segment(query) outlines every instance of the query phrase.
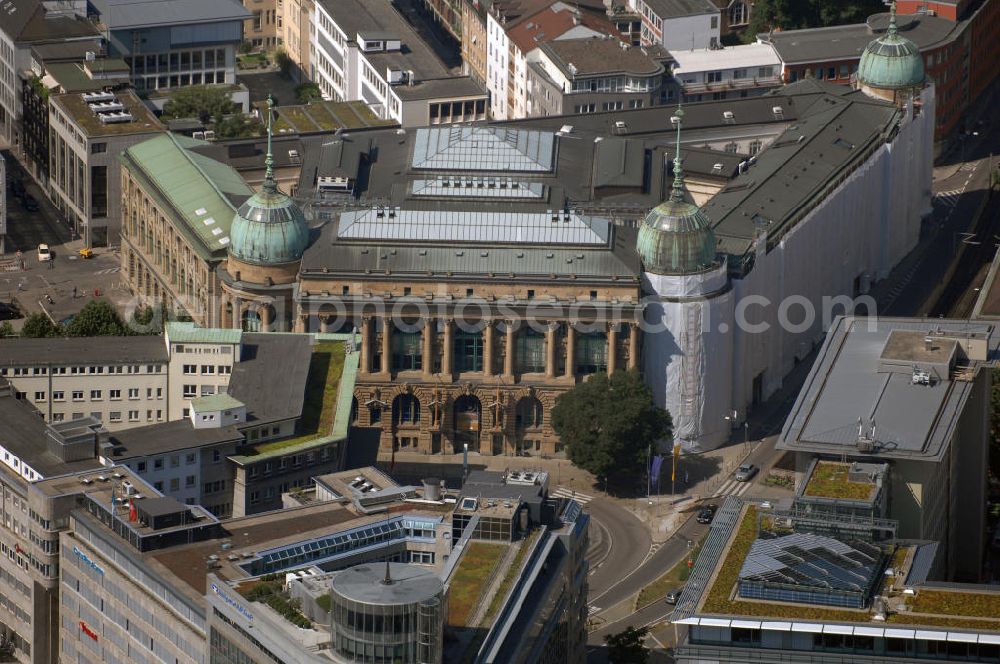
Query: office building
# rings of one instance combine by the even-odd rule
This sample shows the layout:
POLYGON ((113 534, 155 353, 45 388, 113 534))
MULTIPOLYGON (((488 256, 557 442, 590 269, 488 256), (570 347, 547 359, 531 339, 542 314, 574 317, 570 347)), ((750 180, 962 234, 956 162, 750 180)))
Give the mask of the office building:
POLYGON ((0 12, 0 99, 0 133, 9 144, 17 146, 21 133, 22 103, 22 73, 30 70, 32 45, 68 43, 79 41, 91 42, 99 36, 99 31, 86 17, 86 3, 79 2, 51 3, 40 0, 10 0, 0 12))
POLYGON ((674 49, 669 52, 674 62, 671 68, 671 93, 680 95, 685 103, 710 99, 715 100, 759 95, 782 85, 782 63, 773 47, 763 42, 712 49, 688 50, 674 49))
POLYGON ((721 11, 712 0, 628 0, 629 7, 641 16, 642 23, 641 34, 641 44, 646 45, 660 45, 668 50, 679 49, 704 49, 715 48, 720 45, 721 32, 720 23, 721 11))
POLYGON ((316 3, 313 32, 310 38, 310 79, 318 84, 324 98, 339 101, 363 100, 383 119, 390 119, 406 127, 451 122, 466 122, 486 119, 487 94, 480 85, 454 68, 450 68, 435 50, 390 2, 371 3, 354 0, 331 0, 316 3))
POLYGON ((794 452, 803 471, 814 458, 862 460, 889 464, 887 517, 898 521, 898 536, 908 539, 932 540, 940 543, 939 561, 944 579, 979 581, 985 547, 986 464, 989 435, 989 397, 992 375, 986 364, 998 341, 994 324, 936 319, 859 319, 839 317, 830 330, 777 443, 777 448, 794 452))
POLYGON ((245 20, 243 28, 244 41, 248 41, 254 50, 268 53, 273 52, 280 43, 279 36, 278 4, 277 0, 243 0, 243 4, 251 14, 250 18, 245 20))
POLYGON ((149 91, 205 84, 235 84, 236 50, 244 38, 243 22, 253 17, 237 0, 187 0, 165 4, 149 0, 96 0, 92 3, 107 43, 107 55, 123 59, 130 69, 132 86, 138 91, 149 91))
POLYGON ((635 48, 614 37, 593 38, 556 40, 542 43, 528 55, 526 116, 562 115, 601 112, 651 107, 670 99, 665 88, 665 68, 663 63, 670 57, 659 47, 635 48))
POLYGON ((1000 652, 1000 627, 994 610, 1000 595, 990 586, 946 582, 940 561, 944 547, 931 540, 898 538, 893 521, 773 511, 729 497, 720 509, 670 620, 676 627, 679 640, 673 656, 684 664, 708 660, 719 662, 774 661, 831 664, 847 657, 856 662, 918 661, 931 660, 994 662, 1000 652))
POLYGON ((132 91, 126 90, 118 92, 99 91, 49 96, 50 157, 49 174, 50 197, 88 248, 120 245, 122 230, 121 185, 122 181, 119 154, 131 146, 164 132, 165 128, 132 91))

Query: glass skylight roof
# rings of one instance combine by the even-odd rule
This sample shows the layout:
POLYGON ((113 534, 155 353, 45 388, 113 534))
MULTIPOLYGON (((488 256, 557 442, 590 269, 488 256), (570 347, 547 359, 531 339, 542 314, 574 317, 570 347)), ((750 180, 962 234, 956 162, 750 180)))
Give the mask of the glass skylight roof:
POLYGON ((413 169, 469 171, 512 172, 549 172, 553 170, 555 144, 555 135, 549 132, 491 127, 449 126, 417 129, 412 164, 413 169))
POLYGON ((368 210, 348 211, 341 214, 339 224, 339 237, 349 239, 454 242, 513 244, 545 244, 606 245, 610 235, 610 222, 604 218, 579 215, 572 212, 554 211, 543 213, 402 210, 395 208, 373 208, 368 210))

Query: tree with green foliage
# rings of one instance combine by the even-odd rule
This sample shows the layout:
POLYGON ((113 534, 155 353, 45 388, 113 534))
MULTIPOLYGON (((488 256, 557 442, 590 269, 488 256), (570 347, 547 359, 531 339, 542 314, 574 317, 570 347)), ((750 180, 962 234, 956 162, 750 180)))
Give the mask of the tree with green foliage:
POLYGON ((278 66, 282 75, 288 77, 291 71, 293 63, 290 57, 284 48, 278 47, 274 53, 274 61, 278 66))
POLYGON ((124 336, 129 334, 129 330, 113 306, 105 300, 92 300, 86 304, 82 310, 74 317, 67 327, 66 332, 68 336, 75 337, 98 336, 124 336))
POLYGON ((181 118, 197 118, 203 123, 208 123, 238 111, 227 90, 223 88, 200 85, 177 88, 171 92, 170 98, 164 106, 162 117, 165 120, 181 118))
POLYGON ((11 323, 8 321, 3 321, 0 325, 0 338, 7 337, 12 337, 16 336, 16 334, 11 323))
POLYGON ((553 428, 565 444, 568 458, 577 466, 606 481, 615 478, 633 478, 643 473, 649 448, 670 435, 672 423, 669 412, 654 405, 651 392, 638 371, 616 371, 612 374, 598 373, 558 397, 552 411, 553 428))
POLYGON ((53 323, 46 314, 38 312, 29 315, 25 320, 21 333, 21 337, 36 338, 40 338, 61 336, 62 332, 61 327, 53 323))
POLYGON ((631 626, 621 632, 603 637, 608 648, 608 659, 611 664, 646 664, 649 656, 649 650, 643 643, 649 631, 646 627, 638 628, 631 626))
POLYGON ((295 92, 299 103, 304 104, 310 103, 312 101, 322 99, 322 95, 319 87, 316 83, 308 82, 300 85, 295 88, 295 92))

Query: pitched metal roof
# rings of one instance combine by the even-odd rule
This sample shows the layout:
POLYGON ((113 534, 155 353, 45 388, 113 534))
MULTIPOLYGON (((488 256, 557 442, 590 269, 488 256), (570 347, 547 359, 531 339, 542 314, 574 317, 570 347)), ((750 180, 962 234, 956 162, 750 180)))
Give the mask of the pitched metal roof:
POLYGON ((610 222, 603 218, 579 215, 571 212, 555 211, 548 213, 518 212, 436 211, 372 208, 367 210, 343 212, 339 221, 339 237, 344 239, 451 242, 486 244, 517 244, 606 245, 610 236, 610 222))
POLYGON ((186 228, 200 243, 200 249, 209 254, 224 251, 229 243, 229 232, 236 210, 236 203, 241 203, 253 194, 252 190, 232 167, 191 150, 196 147, 209 145, 203 141, 168 133, 129 147, 123 154, 123 159, 141 171, 153 184, 186 224, 186 228))
POLYGON ((506 172, 551 172, 554 163, 555 135, 550 132, 494 127, 449 126, 417 129, 411 166, 417 169, 506 172))
POLYGON ((242 21, 252 17, 252 13, 236 0, 101 0, 99 9, 102 22, 112 30, 131 29, 154 26, 220 22, 225 21, 242 21))
POLYGON ((61 365, 136 364, 166 362, 169 358, 163 338, 159 336, 132 336, 126 337, 104 336, 98 337, 15 338, 0 339, 0 366, 4 367, 42 365, 46 366, 61 365))
POLYGON ((238 329, 210 328, 202 328, 191 322, 184 322, 172 321, 167 323, 166 330, 166 336, 170 343, 205 343, 228 344, 239 344, 242 336, 242 331, 238 329))

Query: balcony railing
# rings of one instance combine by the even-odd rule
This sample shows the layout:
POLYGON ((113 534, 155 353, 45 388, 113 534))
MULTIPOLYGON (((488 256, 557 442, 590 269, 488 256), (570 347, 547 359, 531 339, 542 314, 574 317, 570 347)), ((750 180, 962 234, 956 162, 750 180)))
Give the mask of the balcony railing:
POLYGON ((710 83, 704 82, 681 82, 682 91, 686 94, 694 94, 769 87, 776 87, 782 84, 781 78, 777 76, 761 77, 731 79, 710 83))

